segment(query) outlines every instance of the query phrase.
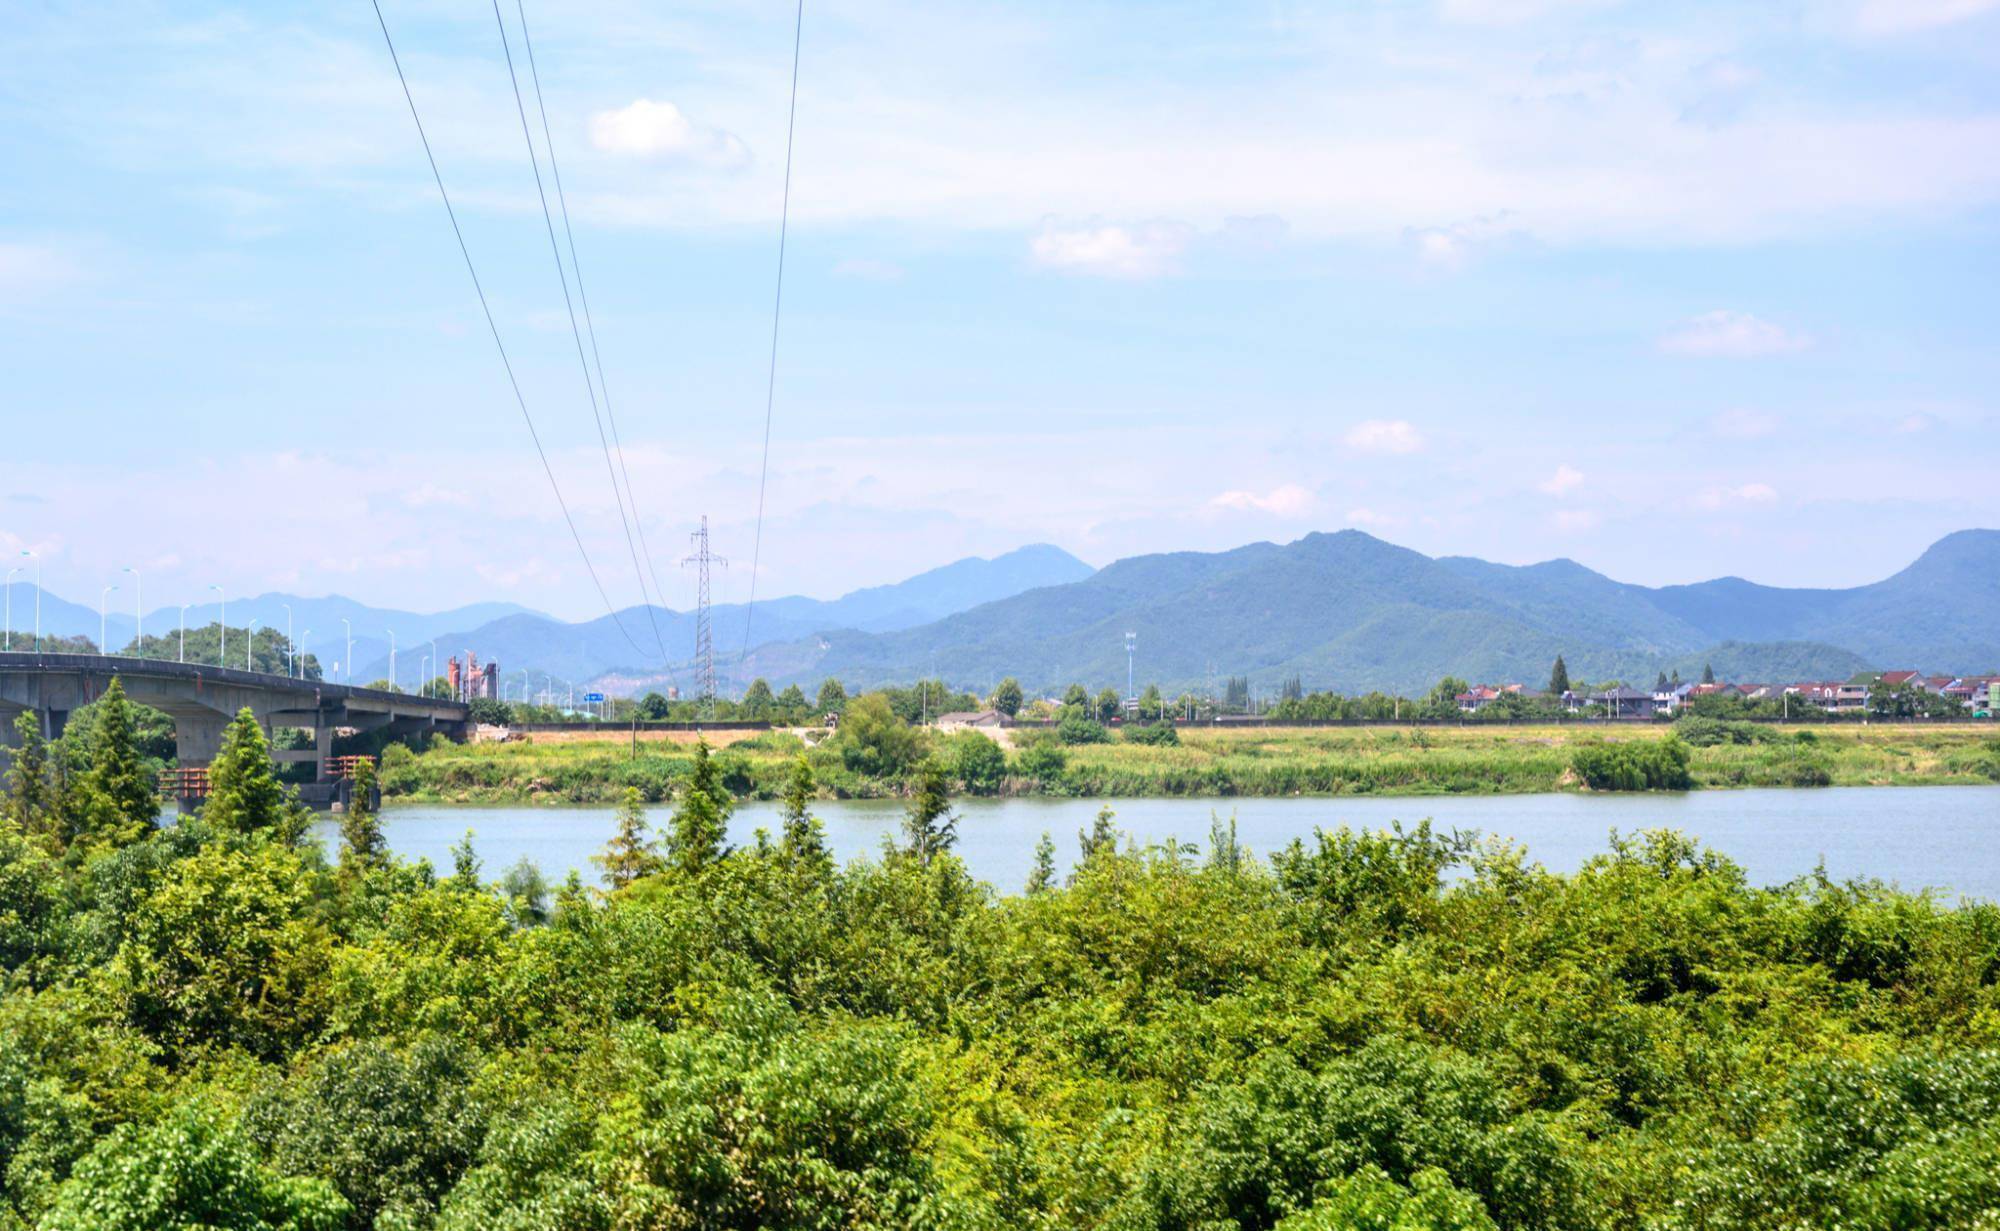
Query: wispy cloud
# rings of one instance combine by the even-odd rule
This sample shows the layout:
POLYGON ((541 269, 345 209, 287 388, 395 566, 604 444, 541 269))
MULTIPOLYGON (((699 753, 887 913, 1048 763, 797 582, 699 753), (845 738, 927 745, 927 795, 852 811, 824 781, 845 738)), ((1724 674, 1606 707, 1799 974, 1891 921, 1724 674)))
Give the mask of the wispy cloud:
POLYGON ((1693 501, 1696 508, 1705 511, 1718 511, 1734 507, 1753 506, 1769 506, 1777 503, 1780 494, 1771 486, 1760 482, 1752 482, 1738 486, 1710 487, 1696 494, 1693 501))
POLYGON ((593 148, 609 154, 648 159, 682 160, 716 166, 736 166, 748 161, 748 151, 741 139, 720 129, 695 124, 673 103, 641 98, 621 108, 596 112, 590 119, 589 132, 593 148))
POLYGON ((1696 316, 1659 340, 1660 349, 1668 353, 1698 357, 1753 358, 1795 353, 1810 348, 1812 337, 1747 313, 1719 309, 1696 316))
POLYGON ((1162 220, 1130 226, 1113 224, 1064 225, 1050 220, 1031 241, 1031 252, 1036 265, 1064 272, 1117 278, 1142 279, 1177 272, 1180 257, 1194 234, 1187 224, 1162 220))
POLYGON ((1263 513, 1286 518, 1297 518, 1311 512, 1317 502, 1312 493, 1303 487, 1293 484, 1284 484, 1262 493, 1246 490, 1227 491, 1216 496, 1209 502, 1211 508, 1216 509, 1263 513))
POLYGON ((1554 473, 1547 479, 1538 485, 1538 489, 1547 494, 1558 497, 1565 496, 1583 484, 1585 477, 1582 472, 1566 464, 1559 464, 1554 473))
POLYGON ((1422 433, 1409 421, 1373 419, 1360 422, 1347 432, 1344 438, 1347 447, 1363 453, 1390 455, 1405 455, 1422 451, 1426 442, 1422 433))

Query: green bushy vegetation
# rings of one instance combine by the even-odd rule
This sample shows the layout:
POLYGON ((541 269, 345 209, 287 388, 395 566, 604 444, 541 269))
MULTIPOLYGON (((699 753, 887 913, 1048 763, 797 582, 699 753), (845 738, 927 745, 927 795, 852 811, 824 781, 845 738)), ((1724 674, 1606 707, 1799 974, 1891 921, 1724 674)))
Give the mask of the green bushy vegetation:
MULTIPOLYGON (((838 797, 889 797, 907 793, 911 770, 928 755, 940 758, 958 791, 969 794, 1046 794, 1091 797, 1492 794, 1564 790, 1576 747, 1643 748, 1674 734, 1686 748, 1689 783, 1666 789, 2000 782, 2000 744, 1985 726, 1824 725, 1798 728, 1705 719, 1614 727, 1219 728, 1205 725, 1136 724, 1117 728, 1117 738, 1066 740, 1062 727, 1010 729, 1004 748, 982 733, 943 736, 911 725, 864 697, 853 700, 855 716, 817 744, 777 730, 734 741, 719 753, 737 793, 771 800, 782 794, 794 758, 805 754, 823 791, 838 797)), ((692 745, 641 741, 635 748, 615 731, 599 742, 517 742, 463 746, 440 741, 419 755, 393 746, 383 751, 382 786, 388 798, 475 802, 616 803, 629 786, 653 803, 669 799, 692 765, 692 745)))
MULTIPOLYGON (((155 829, 117 803, 115 723, 81 766, 100 785, 79 813, 47 759, 18 758, 0 831, 0 1228, 343 1231, 568 1231, 574 1228, 1195 1228, 1717 1231, 1789 1227, 1985 1229, 2000 1215, 2000 909, 1816 877, 1759 889, 1728 858, 1667 832, 1618 839, 1573 875, 1549 874, 1517 849, 1429 829, 1319 832, 1259 861, 1218 824, 1209 846, 1133 848, 1103 812, 1065 879, 1045 838, 1030 891, 1014 896, 974 882, 956 858, 946 759, 920 759, 903 839, 874 859, 835 867, 812 814, 814 759, 791 751, 780 833, 728 850, 725 756, 696 748, 657 837, 636 808, 603 860, 611 888, 548 884, 520 868, 488 883, 468 845, 449 875, 387 855, 369 813, 346 818, 337 853, 309 843, 248 722, 233 727, 218 811, 155 829)), ((1641 774, 1669 744, 1634 743, 1641 774)))
POLYGON ((1671 735, 1656 741, 1585 742, 1576 746, 1571 755, 1571 768, 1584 783, 1594 789, 1615 791, 1686 790, 1694 785, 1689 769, 1689 749, 1676 737, 1671 735))

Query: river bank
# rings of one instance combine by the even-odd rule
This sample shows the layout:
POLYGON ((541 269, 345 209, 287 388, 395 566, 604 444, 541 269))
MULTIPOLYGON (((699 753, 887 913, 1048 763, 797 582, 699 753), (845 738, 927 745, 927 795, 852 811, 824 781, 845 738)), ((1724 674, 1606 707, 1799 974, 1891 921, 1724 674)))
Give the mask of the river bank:
MULTIPOLYGON (((1666 738, 1674 728, 1663 725, 1504 727, 1182 729, 1177 746, 1149 746, 1117 741, 1061 747, 1056 757, 1004 754, 1004 767, 981 782, 960 782, 964 794, 1006 797, 1177 798, 1504 795, 1584 790, 1571 768, 1579 746, 1666 738)), ((1988 724, 1930 724, 1850 724, 1727 730, 1682 729, 1694 789, 2000 783, 2000 733, 1988 724)), ((589 804, 613 802, 632 786, 649 802, 667 800, 693 760, 693 750, 680 744, 561 741, 532 738, 510 742, 436 746, 420 755, 392 754, 383 766, 384 794, 394 802, 589 804)), ((860 772, 836 743, 812 746, 795 735, 773 732, 735 742, 715 753, 729 789, 740 798, 774 799, 799 755, 808 755, 825 797, 882 800, 902 795, 901 777, 860 772)))

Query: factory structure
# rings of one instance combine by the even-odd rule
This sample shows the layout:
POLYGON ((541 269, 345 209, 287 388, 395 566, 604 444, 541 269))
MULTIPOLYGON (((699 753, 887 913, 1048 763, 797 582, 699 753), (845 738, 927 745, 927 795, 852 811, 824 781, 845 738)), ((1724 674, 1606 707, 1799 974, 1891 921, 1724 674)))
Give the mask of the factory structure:
POLYGON ((447 678, 452 699, 464 702, 480 699, 499 699, 499 671, 497 661, 480 664, 475 653, 468 650, 462 660, 456 655, 447 660, 447 678))

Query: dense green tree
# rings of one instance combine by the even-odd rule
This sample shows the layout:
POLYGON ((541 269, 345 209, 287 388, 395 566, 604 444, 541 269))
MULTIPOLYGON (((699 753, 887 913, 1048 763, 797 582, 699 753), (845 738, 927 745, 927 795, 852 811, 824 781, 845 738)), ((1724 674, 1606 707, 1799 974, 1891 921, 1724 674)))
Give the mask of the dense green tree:
POLYGON ((48 746, 42 737, 38 717, 33 711, 23 711, 15 720, 16 746, 11 753, 5 778, 7 797, 0 801, 0 817, 11 821, 22 834, 53 834, 57 830, 60 811, 59 780, 55 777, 48 746))
POLYGON ((650 722, 663 721, 669 718, 671 707, 669 700, 657 691, 649 691, 638 701, 636 711, 638 719, 650 722))
POLYGON ((1703 670, 1701 683, 1711 685, 1716 683, 1715 673, 1712 664, 1705 664, 1703 670))
POLYGON ((1139 717, 1155 720, 1160 719, 1164 713, 1164 702, 1162 694, 1157 684, 1149 684, 1140 696, 1139 717))
POLYGON ((320 1180, 283 1177, 261 1165, 251 1144, 238 1129, 224 1127, 210 1110, 183 1106, 149 1127, 125 1125, 112 1132, 80 1163, 41 1225, 47 1231, 344 1231, 351 1211, 332 1186, 320 1180))
POLYGON ((792 683, 780 692, 776 700, 776 707, 787 721, 795 723, 804 720, 808 715, 808 702, 798 683, 792 683))
POLYGON ((299 828, 296 804, 277 777, 263 730, 251 710, 244 708, 226 726, 220 750, 209 768, 209 794, 200 812, 207 823, 221 830, 244 834, 263 831, 288 832, 299 828))
POLYGON ((1115 853, 1118 843, 1119 833, 1114 824, 1115 813, 1108 804, 1100 807, 1094 817, 1090 831, 1079 831, 1078 835, 1081 857, 1087 861, 1094 855, 1101 853, 1115 853))
POLYGON ((645 816, 643 801, 637 787, 628 787, 616 814, 616 830, 602 854, 592 857, 592 861, 602 869, 604 878, 614 892, 625 888, 638 880, 665 871, 666 863, 653 842, 645 816))
POLYGON ((1044 830, 1035 848, 1034 859, 1025 888, 1027 895, 1038 895, 1052 888, 1056 882, 1055 862, 1055 845, 1049 832, 1044 830))
POLYGON ((139 840, 153 827, 160 809, 156 780, 143 761, 135 742, 132 710, 120 679, 114 676, 103 695, 94 702, 92 720, 86 732, 87 767, 77 776, 66 801, 69 817, 66 827, 69 842, 91 849, 120 848, 139 840))
POLYGON ((1554 661, 1547 689, 1550 695, 1558 697, 1571 690, 1570 677, 1563 656, 1559 654, 1554 661))
POLYGON ((1006 771, 1005 753, 996 742, 981 732, 968 730, 955 733, 945 742, 943 754, 952 778, 961 783, 967 793, 977 795, 992 795, 1000 790, 1006 771))
POLYGON ((389 861, 389 847, 383 834, 375 797, 376 775, 373 762, 364 758, 356 764, 352 779, 350 801, 341 817, 339 863, 342 874, 352 880, 386 868, 389 861))
POLYGON ((1422 703, 1422 716, 1430 718, 1448 718, 1458 716, 1461 712, 1456 697, 1469 690, 1470 686, 1464 679, 1448 676, 1441 679, 1429 692, 1422 703))
POLYGON ((1669 680, 1666 672, 1663 670, 1659 672, 1654 688, 1654 692, 1666 692, 1669 686, 1669 680))
POLYGON ((328 937, 317 917, 312 876, 297 853, 281 844, 260 840, 241 846, 214 841, 171 866, 126 922, 126 935, 113 964, 112 979, 128 1021, 176 1056, 235 1045, 261 1057, 276 1057, 315 1030, 325 1010, 328 937))
POLYGON ((666 861, 669 868, 684 877, 692 877, 718 862, 726 853, 724 842, 728 817, 734 801, 722 781, 706 741, 697 742, 693 765, 686 783, 681 787, 667 835, 666 861))
POLYGON ((453 875, 448 882, 455 888, 465 892, 475 892, 481 887, 480 874, 482 862, 476 852, 474 844, 475 832, 468 827, 459 841, 450 848, 453 865, 453 875))
POLYGON ((1007 717, 1014 717, 1019 711, 1024 701, 1023 691, 1017 679, 1011 676, 1002 680, 995 689, 992 698, 992 707, 1007 717))
POLYGON ((839 679, 829 677, 823 681, 818 690, 815 707, 820 715, 841 714, 845 709, 849 698, 839 679))
POLYGON ((908 771, 922 754, 922 734, 897 715, 886 696, 871 692, 848 703, 834 741, 846 766, 856 772, 878 777, 897 777, 908 771))
POLYGON ((781 803, 782 832, 779 847, 783 857, 796 865, 825 869, 832 864, 822 823, 811 812, 811 804, 818 790, 810 761, 803 755, 795 760, 781 803))
POLYGON ((463 1042, 434 1035, 421 1038, 405 1050, 374 1040, 324 1052, 296 1077, 261 1094, 246 1112, 245 1129, 284 1174, 317 1177, 331 1184, 352 1208, 354 1224, 363 1227, 423 1225, 474 1160, 486 1133, 487 1111, 473 1091, 476 1057, 463 1042))
POLYGON ((1036 737, 1019 741, 1014 767, 1022 777, 1035 781, 1045 789, 1053 788, 1059 784, 1067 767, 1067 757, 1060 739, 1051 734, 1044 734, 1036 737))
POLYGON ((906 809, 903 824, 907 852, 923 863, 929 864, 938 856, 948 852, 956 841, 957 816, 951 808, 944 768, 934 759, 926 759, 917 767, 911 799, 906 809))
POLYGON ((770 685, 767 680, 759 677, 750 684, 740 704, 740 712, 744 718, 752 720, 768 719, 775 705, 775 699, 770 685))
MULTIPOLYGON (((68 912, 70 889, 57 863, 38 838, 26 834, 13 818, 0 815, 0 984, 6 972, 21 971, 31 982, 41 980, 40 964, 59 951, 64 923, 68 912)), ((0 1144, 0 1166, 5 1162, 4 1146, 0 1144)))
POLYGON ((1072 683, 1064 691, 1062 702, 1065 707, 1073 707, 1081 709, 1089 709, 1092 705, 1092 700, 1086 688, 1080 683, 1072 683))

